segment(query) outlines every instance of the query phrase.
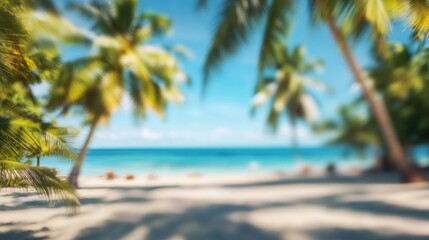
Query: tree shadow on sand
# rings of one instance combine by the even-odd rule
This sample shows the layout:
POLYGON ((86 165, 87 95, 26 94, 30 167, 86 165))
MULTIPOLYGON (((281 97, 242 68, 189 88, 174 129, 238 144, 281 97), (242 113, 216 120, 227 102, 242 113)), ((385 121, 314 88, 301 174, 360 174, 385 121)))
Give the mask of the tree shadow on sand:
POLYGON ((309 236, 313 236, 309 239, 324 239, 335 240, 356 239, 380 240, 427 240, 428 236, 407 235, 401 234, 389 234, 367 230, 368 229, 356 229, 334 228, 327 229, 320 229, 312 230, 308 232, 309 236))
POLYGON ((233 205, 212 205, 205 207, 188 208, 184 213, 176 214, 151 214, 143 217, 134 222, 120 221, 116 220, 107 222, 102 226, 86 229, 75 239, 84 240, 96 239, 101 236, 105 239, 121 239, 134 230, 141 226, 147 227, 148 232, 143 236, 138 239, 155 240, 167 240, 176 237, 180 237, 185 240, 201 239, 208 240, 235 240, 239 239, 254 240, 279 240, 282 238, 274 233, 257 228, 249 223, 233 221, 227 217, 230 213, 250 210, 246 207, 233 205))
MULTIPOLYGON (((360 202, 346 203, 341 201, 339 194, 328 197, 309 200, 298 203, 286 203, 278 202, 254 206, 244 205, 217 204, 189 208, 180 213, 168 214, 150 214, 141 216, 130 213, 116 219, 107 221, 102 225, 82 230, 76 239, 82 240, 99 239, 122 239, 137 229, 142 227, 148 229, 145 233, 138 236, 132 235, 138 239, 155 240, 169 240, 173 239, 190 240, 235 240, 239 239, 254 240, 278 240, 283 239, 280 233, 264 230, 244 221, 234 221, 229 216, 235 213, 248 213, 256 210, 281 207, 291 207, 295 205, 317 205, 326 207, 330 209, 344 209, 359 212, 369 212, 373 214, 394 216, 404 218, 404 222, 408 218, 420 219, 429 221, 429 211, 419 211, 377 202, 360 202)), ((309 229, 301 233, 312 239, 328 239, 332 240, 359 239, 402 240, 402 239, 419 240, 428 239, 428 237, 406 234, 393 234, 391 230, 379 231, 371 229, 349 229, 332 227, 334 228, 309 229)))
MULTIPOLYGON (((109 219, 97 226, 81 230, 76 239, 121 239, 132 235, 134 239, 159 240, 170 240, 174 239, 187 240, 283 240, 281 233, 269 231, 258 227, 245 221, 231 219, 231 213, 235 216, 243 216, 256 210, 273 209, 287 209, 295 206, 304 207, 312 207, 316 206, 332 210, 344 210, 356 213, 367 213, 377 216, 386 216, 400 218, 404 221, 415 219, 429 223, 429 209, 419 209, 391 204, 387 202, 368 199, 367 194, 375 194, 363 187, 357 185, 338 193, 321 196, 317 196, 294 200, 260 202, 256 204, 248 203, 234 204, 228 203, 194 202, 175 196, 162 199, 176 205, 180 209, 185 206, 184 212, 164 213, 157 212, 149 214, 145 214, 133 211, 136 206, 143 206, 159 200, 146 193, 162 189, 166 187, 118 187, 114 189, 121 197, 117 199, 93 198, 81 198, 83 205, 91 205, 115 203, 134 203, 130 208, 124 207, 109 219)), ((321 229, 316 226, 301 233, 312 239, 367 239, 396 240, 403 239, 420 240, 429 238, 415 235, 399 234, 392 234, 396 231, 388 226, 384 229, 349 229, 334 225, 321 229)), ((286 187, 278 190, 287 192, 289 184, 301 184, 351 182, 361 183, 363 180, 351 177, 316 178, 314 179, 282 179, 252 184, 216 185, 220 188, 231 188, 250 191, 272 185, 283 185, 286 187)), ((35 231, 12 231, 0 234, 0 239, 45 239, 42 237, 34 238, 35 231)), ((399 185, 383 189, 377 194, 387 194, 384 199, 388 198, 388 194, 402 193, 425 190, 428 188, 405 188, 399 185)), ((204 188, 207 186, 182 186, 180 188, 204 188)), ((287 233, 289 224, 286 224, 283 233, 287 233)), ((169 186, 166 188, 175 188, 178 186, 169 186)), ((381 178, 378 183, 383 182, 381 178)))
POLYGON ((11 230, 13 231, 4 232, 0 232, 0 239, 11 240, 35 240, 40 240, 49 239, 45 236, 37 237, 34 235, 38 232, 37 231, 27 230, 11 230))
POLYGON ((346 185, 355 184, 400 184, 400 175, 395 172, 390 172, 382 174, 372 173, 363 173, 362 175, 352 176, 341 175, 325 176, 315 176, 301 177, 287 178, 281 177, 276 180, 265 181, 261 181, 254 183, 232 184, 223 185, 223 187, 234 188, 243 188, 260 187, 267 186, 290 185, 295 185, 316 184, 320 185, 329 184, 348 184, 346 185), (392 179, 396 179, 397 181, 392 181, 392 179))
MULTIPOLYGON (((18 201, 18 203, 12 206, 0 205, 0 211, 12 211, 26 209, 44 208, 48 209, 57 208, 61 208, 65 207, 60 203, 62 202, 58 202, 51 204, 46 200, 42 199, 40 200, 18 201)), ((123 197, 119 199, 111 200, 107 200, 103 198, 99 197, 85 197, 80 199, 81 206, 86 205, 108 204, 121 203, 143 203, 147 201, 147 199, 143 197, 123 197)), ((67 214, 66 210, 64 214, 67 214)))

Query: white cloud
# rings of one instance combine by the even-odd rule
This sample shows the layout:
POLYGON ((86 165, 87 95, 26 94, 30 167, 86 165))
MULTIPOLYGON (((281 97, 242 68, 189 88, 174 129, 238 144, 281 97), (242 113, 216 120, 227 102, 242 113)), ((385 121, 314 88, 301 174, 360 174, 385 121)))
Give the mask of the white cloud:
POLYGON ((265 139, 266 139, 266 135, 262 135, 264 134, 260 131, 252 130, 245 130, 242 135, 244 138, 245 139, 251 140, 254 141, 261 141, 265 139))
POLYGON ((179 139, 180 137, 180 133, 179 133, 176 131, 169 131, 168 133, 167 131, 166 138, 171 139, 179 139))
POLYGON ((223 126, 219 126, 219 127, 214 128, 211 134, 212 138, 215 139, 221 139, 227 137, 229 134, 230 136, 230 130, 227 128, 223 126))
POLYGON ((148 140, 152 140, 156 141, 157 140, 161 140, 162 138, 162 134, 159 133, 145 128, 144 128, 140 130, 140 136, 144 139, 148 140))

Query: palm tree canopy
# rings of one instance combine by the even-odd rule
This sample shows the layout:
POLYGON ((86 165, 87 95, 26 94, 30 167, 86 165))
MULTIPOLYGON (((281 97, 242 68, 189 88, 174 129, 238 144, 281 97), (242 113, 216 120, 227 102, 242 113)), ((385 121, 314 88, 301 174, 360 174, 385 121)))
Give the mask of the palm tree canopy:
POLYGON ((63 130, 55 125, 43 121, 37 101, 32 93, 30 85, 39 82, 45 77, 49 76, 49 72, 55 68, 57 58, 48 55, 54 51, 43 51, 48 48, 53 49, 46 41, 33 41, 21 18, 22 8, 21 1, 5 0, 0 5, 0 56, 2 60, 0 64, 0 111, 0 188, 9 187, 31 189, 48 198, 51 203, 59 201, 76 211, 79 204, 79 200, 74 189, 65 181, 58 178, 55 170, 41 167, 35 167, 23 160, 25 156, 39 151, 41 140, 50 146, 44 148, 44 155, 55 149, 51 154, 72 158, 74 154, 69 149, 63 140, 58 138, 63 130), (31 46, 37 45, 41 48, 32 48, 31 46))
POLYGON ((185 82, 189 79, 182 70, 175 56, 177 48, 152 45, 148 43, 154 36, 163 35, 171 28, 171 21, 164 16, 153 13, 137 14, 137 0, 123 0, 110 3, 95 1, 88 5, 74 3, 70 7, 85 16, 93 23, 91 41, 95 50, 93 54, 70 62, 65 64, 51 90, 48 105, 49 109, 63 108, 63 112, 67 112, 71 106, 81 106, 88 114, 88 121, 93 123, 96 119, 102 121, 107 121, 112 113, 119 105, 125 93, 130 97, 135 107, 136 114, 143 117, 149 108, 163 117, 167 102, 181 102, 185 100, 178 85, 181 82, 185 82))
POLYGON ((79 203, 75 190, 65 181, 60 179, 56 176, 56 172, 52 169, 41 167, 34 167, 29 163, 22 160, 27 154, 33 154, 40 151, 40 141, 49 145, 49 147, 43 149, 45 156, 49 154, 63 157, 74 158, 74 154, 69 149, 65 143, 59 140, 55 134, 56 129, 45 130, 50 124, 40 122, 39 116, 23 110, 22 108, 18 109, 14 106, 5 106, 3 101, 0 107, 0 188, 7 187, 23 188, 36 190, 40 194, 46 196, 50 202, 60 201, 73 210, 77 210, 79 203))
POLYGON ((278 45, 275 49, 275 60, 271 65, 267 66, 275 71, 275 76, 268 76, 262 79, 257 86, 256 92, 253 101, 253 107, 256 108, 260 107, 268 101, 271 101, 269 115, 267 121, 268 125, 274 130, 277 128, 279 118, 283 112, 289 117, 292 122, 301 119, 308 121, 314 121, 318 116, 318 109, 316 101, 312 96, 311 91, 326 91, 327 87, 324 83, 304 75, 321 67, 322 63, 318 60, 308 61, 305 58, 305 49, 299 46, 291 51, 284 45, 278 45))
POLYGON ((429 142, 428 134, 429 128, 429 124, 421 116, 422 113, 429 111, 428 96, 429 91, 428 82, 429 82, 427 49, 422 49, 419 51, 412 51, 413 48, 404 44, 392 43, 386 44, 386 57, 378 61, 375 65, 368 68, 369 75, 374 81, 374 87, 384 99, 387 104, 387 108, 392 117, 394 125, 397 130, 401 142, 406 145, 414 145, 425 144, 429 142))
MULTIPOLYGON (((284 42, 288 34, 298 1, 288 0, 275 0, 271 1, 253 0, 230 0, 224 1, 219 11, 211 44, 204 65, 204 81, 207 82, 212 71, 219 67, 224 60, 235 53, 255 30, 258 23, 265 22, 262 32, 262 40, 258 63, 260 71, 275 58, 274 47, 279 43, 284 42)), ((334 19, 341 28, 344 35, 358 40, 367 33, 371 34, 375 44, 382 40, 384 35, 388 34, 392 27, 392 21, 401 20, 418 35, 427 35, 429 31, 429 6, 425 0, 366 0, 360 1, 338 0, 327 1, 319 0, 308 0, 310 15, 314 23, 325 22, 330 18, 334 19)), ((197 6, 202 9, 208 2, 204 0, 199 0, 197 6)))
POLYGON ((261 72, 265 65, 269 64, 274 58, 274 49, 276 45, 283 42, 284 38, 290 27, 290 22, 291 10, 294 9, 294 1, 290 0, 274 0, 271 4, 267 1, 259 0, 255 1, 241 0, 230 1, 226 1, 219 12, 218 17, 219 20, 215 27, 213 39, 204 64, 204 81, 206 84, 213 69, 217 69, 225 59, 236 52, 239 47, 246 41, 254 29, 255 25, 262 21, 264 18, 268 18, 265 28, 259 56, 259 69, 261 72))
POLYGON ((363 114, 356 113, 356 104, 341 106, 338 111, 340 117, 336 120, 330 120, 320 123, 314 124, 314 130, 319 133, 332 133, 333 137, 328 142, 328 144, 335 145, 341 145, 357 151, 359 155, 364 156, 366 150, 370 147, 378 143, 378 137, 373 128, 369 118, 363 114))

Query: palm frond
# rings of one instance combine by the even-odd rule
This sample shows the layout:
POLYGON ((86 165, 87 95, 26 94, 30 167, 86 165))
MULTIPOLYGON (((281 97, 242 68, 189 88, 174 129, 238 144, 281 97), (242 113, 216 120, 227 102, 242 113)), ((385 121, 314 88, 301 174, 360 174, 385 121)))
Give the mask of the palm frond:
POLYGON ((123 34, 129 32, 135 19, 135 14, 137 7, 137 1, 135 0, 113 0, 112 2, 113 16, 113 23, 115 27, 115 28, 118 32, 123 34))
POLYGON ((53 204, 58 201, 60 202, 74 212, 78 210, 80 203, 74 188, 69 185, 67 181, 59 179, 56 175, 55 171, 51 169, 40 167, 36 167, 14 160, 4 160, 0 159, 0 188, 11 187, 33 190, 34 189, 37 193, 47 197, 48 201, 53 204))
POLYGON ((92 42, 91 35, 83 31, 69 21, 62 17, 54 13, 43 13, 36 11, 30 11, 22 13, 22 18, 25 24, 28 28, 35 39, 40 38, 48 38, 56 40, 66 44, 80 45, 87 46, 92 42))
POLYGON ((242 43, 246 41, 255 24, 260 21, 266 12, 267 8, 267 1, 257 0, 253 1, 243 0, 227 0, 224 4, 218 16, 218 22, 215 28, 213 38, 205 60, 203 72, 204 72, 204 85, 206 85, 210 76, 210 73, 215 69, 219 67, 223 60, 235 53, 242 43))
POLYGON ((167 32, 171 29, 172 23, 170 19, 166 16, 158 13, 152 12, 145 12, 140 15, 139 19, 142 25, 150 26, 151 29, 153 34, 162 34, 167 32))
POLYGON ((103 3, 99 1, 92 1, 91 4, 83 4, 72 2, 68 7, 72 10, 77 12, 88 19, 88 20, 92 21, 94 25, 93 29, 96 30, 98 29, 107 34, 111 35, 115 35, 116 33, 115 27, 112 20, 112 11, 111 13, 112 8, 109 4, 103 3))
POLYGON ((395 7, 392 7, 392 12, 395 17, 404 21, 407 26, 411 27, 418 37, 425 36, 429 35, 429 4, 424 0, 416 0, 402 1, 399 0, 391 2, 396 3, 395 7))
POLYGON ((294 12, 294 1, 288 0, 274 0, 271 5, 269 9, 266 22, 261 45, 260 49, 259 60, 258 66, 260 71, 264 70, 266 65, 273 64, 276 60, 276 54, 277 46, 284 42, 291 27, 291 23, 292 21, 291 16, 294 12))

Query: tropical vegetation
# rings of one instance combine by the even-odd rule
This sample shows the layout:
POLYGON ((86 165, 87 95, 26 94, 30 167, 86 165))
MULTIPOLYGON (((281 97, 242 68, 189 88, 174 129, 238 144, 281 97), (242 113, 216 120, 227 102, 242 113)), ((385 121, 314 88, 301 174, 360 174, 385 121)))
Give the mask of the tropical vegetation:
POLYGON ((288 117, 292 128, 291 140, 296 152, 298 153, 298 146, 297 125, 300 121, 313 122, 318 119, 318 107, 317 100, 314 96, 314 92, 326 92, 327 86, 322 82, 304 75, 315 71, 323 66, 320 60, 316 60, 310 61, 305 58, 305 47, 299 46, 290 51, 284 44, 280 44, 276 47, 274 61, 266 67, 274 72, 273 74, 267 74, 258 82, 254 98, 252 103, 253 107, 252 111, 263 106, 270 101, 269 111, 267 119, 267 123, 271 130, 275 131, 278 127, 280 118, 284 115, 288 117))
MULTIPOLYGON (((386 36, 392 26, 392 20, 400 19, 413 29, 414 35, 418 37, 425 33, 428 28, 429 5, 424 1, 417 0, 403 1, 398 0, 388 1, 346 1, 338 0, 332 1, 308 0, 311 20, 316 24, 323 24, 327 26, 351 70, 356 81, 359 85, 375 119, 390 159, 402 173, 407 182, 417 182, 425 180, 424 176, 412 166, 407 159, 394 128, 390 117, 383 102, 377 97, 373 88, 369 85, 369 81, 353 55, 349 40, 357 41, 363 36, 371 36, 373 43, 376 47, 382 45, 386 36)), ((207 55, 204 67, 205 82, 207 82, 213 71, 220 66, 225 59, 236 52, 239 47, 244 43, 255 29, 255 25, 264 21, 265 25, 262 34, 262 42, 259 57, 259 76, 275 57, 275 47, 285 41, 288 34, 296 6, 301 1, 283 0, 266 1, 262 0, 237 0, 223 2, 220 10, 211 45, 207 55)), ((201 8, 209 2, 205 0, 200 0, 198 4, 201 8)))
POLYGON ((338 119, 327 120, 313 125, 314 130, 318 133, 330 133, 331 137, 326 144, 345 146, 346 150, 345 154, 349 156, 352 152, 356 152, 361 157, 367 157, 367 150, 374 149, 379 142, 378 137, 374 129, 374 126, 369 117, 361 110, 365 110, 357 103, 351 103, 353 104, 343 105, 338 110, 338 119))
POLYGON ((71 137, 68 130, 48 121, 41 111, 39 102, 33 93, 31 86, 42 81, 57 62, 55 57, 48 57, 49 52, 43 42, 30 37, 31 33, 26 29, 21 17, 24 6, 12 1, 3 1, 0 7, 0 56, 2 60, 0 64, 0 86, 2 90, 0 94, 0 188, 19 188, 33 190, 45 196, 51 202, 61 201, 64 205, 76 210, 79 205, 79 200, 74 189, 64 180, 59 178, 55 170, 39 166, 41 156, 54 156, 74 160, 75 156, 73 152, 69 147, 67 141, 71 137), (31 158, 37 158, 37 167, 32 164, 31 158), (42 65, 42 59, 46 60, 42 65))
POLYGON ((92 138, 99 124, 107 123, 111 115, 119 106, 124 97, 129 97, 133 103, 136 116, 144 117, 150 109, 162 117, 169 102, 181 103, 185 100, 178 84, 188 82, 188 77, 180 67, 177 59, 178 55, 186 54, 183 47, 155 45, 150 42, 153 38, 163 36, 171 29, 171 22, 167 17, 151 12, 138 13, 138 5, 136 0, 123 0, 107 2, 93 1, 89 4, 72 3, 69 7, 88 19, 92 24, 92 32, 86 36, 87 41, 77 41, 76 44, 84 44, 94 49, 89 54, 74 60, 64 63, 51 88, 46 106, 48 110, 56 110, 60 109, 62 114, 67 114, 70 109, 79 109, 86 114, 85 122, 91 127, 68 180, 72 185, 77 186, 77 181, 83 161, 92 138))
MULTIPOLYGON (((138 0, 123 0, 74 2, 65 7, 85 17, 92 29, 79 28, 66 19, 51 0, 5 0, 0 3, 0 140, 0 188, 18 188, 34 190, 52 202, 59 201, 75 210, 80 203, 75 189, 84 159, 98 126, 107 123, 124 98, 129 98, 133 104, 135 116, 144 118, 151 110, 163 118, 169 103, 180 103, 185 100, 180 84, 190 81, 178 62, 180 57, 188 55, 187 50, 180 46, 167 46, 155 43, 171 30, 172 23, 168 17, 152 12, 138 12, 138 0), (74 130, 60 126, 51 114, 66 115, 72 111, 85 115, 84 123, 89 125, 89 131, 77 157, 69 143, 76 134, 74 130), (67 181, 60 178, 55 170, 43 166, 42 157, 60 157, 75 163, 67 181), (86 55, 64 61, 58 44, 65 44, 84 48, 88 50, 86 55), (33 87, 41 83, 49 84, 49 93, 43 98, 34 94, 33 87)), ((309 15, 314 23, 326 26, 344 56, 362 93, 356 104, 341 106, 337 118, 315 125, 317 131, 334 131, 334 136, 330 143, 346 145, 363 153, 368 147, 377 146, 382 156, 402 172, 406 182, 425 181, 424 177, 412 164, 412 148, 429 144, 429 123, 420 117, 429 110, 429 70, 428 66, 429 48, 410 44, 390 43, 385 40, 397 19, 411 29, 410 34, 414 41, 422 43, 429 31, 429 4, 422 0, 327 1, 308 0, 309 15), (374 48, 374 64, 363 69, 354 58, 352 47, 365 36, 369 37, 374 48), (356 114, 357 109, 371 109, 367 116, 356 114)), ((252 105, 254 109, 269 105, 267 124, 275 131, 283 116, 289 120, 294 130, 300 122, 312 123, 316 117, 317 107, 314 92, 327 89, 324 84, 308 76, 322 64, 318 60, 310 61, 305 57, 303 45, 291 49, 287 42, 299 1, 285 0, 229 0, 222 3, 213 37, 204 65, 204 81, 206 85, 216 69, 244 43, 255 30, 257 24, 264 23, 258 62, 258 80, 252 105)), ((208 0, 198 0, 198 8, 208 4, 208 0)), ((292 141, 298 146, 295 130, 292 141)))

